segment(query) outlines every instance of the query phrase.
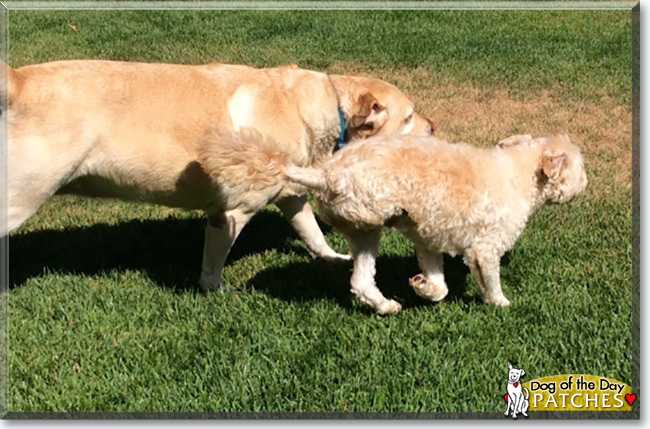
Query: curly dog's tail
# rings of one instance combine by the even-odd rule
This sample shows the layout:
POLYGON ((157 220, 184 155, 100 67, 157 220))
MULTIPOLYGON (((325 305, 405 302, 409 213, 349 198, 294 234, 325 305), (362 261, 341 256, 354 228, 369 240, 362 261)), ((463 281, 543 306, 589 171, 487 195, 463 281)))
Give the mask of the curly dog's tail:
POLYGON ((328 186, 324 171, 318 169, 298 167, 294 165, 290 165, 286 167, 285 173, 288 180, 295 183, 302 185, 313 190, 324 192, 328 190, 328 186))

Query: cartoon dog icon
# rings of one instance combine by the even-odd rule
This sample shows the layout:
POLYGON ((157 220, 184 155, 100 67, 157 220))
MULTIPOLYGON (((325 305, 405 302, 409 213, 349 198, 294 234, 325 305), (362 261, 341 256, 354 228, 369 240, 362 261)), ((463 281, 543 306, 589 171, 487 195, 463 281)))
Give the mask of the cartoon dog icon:
POLYGON ((529 393, 528 389, 522 387, 520 380, 525 374, 524 369, 519 369, 515 368, 510 364, 508 364, 509 371, 507 389, 507 408, 505 413, 506 417, 512 409, 512 418, 516 419, 519 412, 524 416, 527 417, 527 411, 529 407, 529 393), (525 397, 524 394, 524 389, 525 391, 525 397))

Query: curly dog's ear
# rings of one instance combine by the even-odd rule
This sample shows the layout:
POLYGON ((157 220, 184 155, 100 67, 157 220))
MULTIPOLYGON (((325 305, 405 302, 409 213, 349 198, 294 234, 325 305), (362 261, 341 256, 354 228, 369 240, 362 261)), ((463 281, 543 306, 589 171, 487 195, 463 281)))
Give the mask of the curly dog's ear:
POLYGON ((548 151, 542 156, 541 165, 541 169, 544 175, 550 180, 556 180, 559 176, 567 156, 566 153, 559 153, 548 151))

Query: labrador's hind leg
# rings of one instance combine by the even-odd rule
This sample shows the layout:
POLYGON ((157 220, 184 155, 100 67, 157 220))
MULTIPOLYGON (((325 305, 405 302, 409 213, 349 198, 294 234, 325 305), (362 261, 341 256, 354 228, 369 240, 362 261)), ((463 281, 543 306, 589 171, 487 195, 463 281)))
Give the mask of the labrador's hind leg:
POLYGON ((0 214, 0 237, 18 228, 28 219, 64 184, 74 175, 75 165, 81 161, 67 154, 52 158, 48 147, 42 139, 8 139, 9 155, 6 167, 7 200, 6 219, 0 214))

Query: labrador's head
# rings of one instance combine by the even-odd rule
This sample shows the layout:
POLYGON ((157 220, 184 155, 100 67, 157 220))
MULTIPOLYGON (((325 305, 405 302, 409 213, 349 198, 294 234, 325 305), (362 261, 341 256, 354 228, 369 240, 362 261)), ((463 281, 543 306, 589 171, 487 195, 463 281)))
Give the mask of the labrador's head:
POLYGON ((337 92, 342 110, 346 117, 346 135, 350 141, 366 138, 371 136, 408 135, 429 136, 435 132, 436 126, 433 121, 417 113, 412 102, 396 87, 384 81, 372 78, 343 75, 330 75, 331 80, 337 92))

